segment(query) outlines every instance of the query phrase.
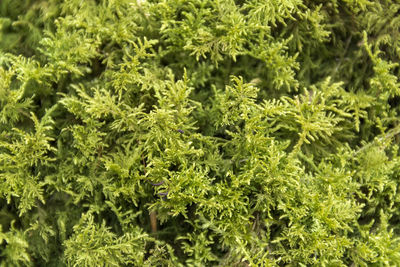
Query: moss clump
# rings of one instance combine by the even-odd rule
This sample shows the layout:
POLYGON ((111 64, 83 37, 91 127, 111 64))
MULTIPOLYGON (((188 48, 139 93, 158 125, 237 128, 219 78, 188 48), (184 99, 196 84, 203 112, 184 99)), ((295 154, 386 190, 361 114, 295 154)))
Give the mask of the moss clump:
POLYGON ((0 266, 395 266, 400 264, 400 158, 399 151, 400 125, 399 108, 400 4, 395 1, 307 1, 293 0, 273 1, 191 0, 187 1, 115 0, 34 0, 26 1, 4 0, 0 2, 0 266))

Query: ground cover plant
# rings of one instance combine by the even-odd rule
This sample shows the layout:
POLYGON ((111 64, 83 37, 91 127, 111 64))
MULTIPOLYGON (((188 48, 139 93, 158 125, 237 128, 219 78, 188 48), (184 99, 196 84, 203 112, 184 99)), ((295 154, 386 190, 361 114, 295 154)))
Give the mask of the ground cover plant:
POLYGON ((400 266, 400 158, 399 154, 400 128, 399 106, 400 2, 387 0, 266 1, 200 0, 1 0, 0 5, 0 266, 400 266))

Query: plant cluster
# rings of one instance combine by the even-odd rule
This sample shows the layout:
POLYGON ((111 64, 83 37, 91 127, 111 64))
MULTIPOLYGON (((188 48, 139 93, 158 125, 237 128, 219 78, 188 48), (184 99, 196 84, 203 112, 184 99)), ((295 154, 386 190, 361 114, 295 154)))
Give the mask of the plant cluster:
POLYGON ((268 1, 254 0, 1 0, 0 5, 0 266, 395 266, 400 264, 400 82, 400 2, 393 0, 272 0, 268 1))

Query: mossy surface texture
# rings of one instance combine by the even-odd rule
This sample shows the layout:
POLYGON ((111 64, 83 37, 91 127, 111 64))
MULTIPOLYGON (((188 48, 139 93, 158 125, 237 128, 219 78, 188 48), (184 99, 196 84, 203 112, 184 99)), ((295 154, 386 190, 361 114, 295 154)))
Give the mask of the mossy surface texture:
POLYGON ((330 0, 325 1, 277 0, 219 1, 203 0, 1 0, 0 5, 0 266, 386 266, 400 266, 400 82, 400 1, 330 0))

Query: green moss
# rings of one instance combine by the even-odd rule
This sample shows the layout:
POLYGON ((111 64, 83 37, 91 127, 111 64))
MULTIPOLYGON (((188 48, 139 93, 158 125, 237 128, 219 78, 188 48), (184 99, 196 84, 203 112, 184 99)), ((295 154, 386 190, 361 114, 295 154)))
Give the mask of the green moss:
POLYGON ((399 107, 400 5, 395 1, 302 1, 298 0, 268 1, 140 0, 64 1, 46 0, 18 1, 4 0, 0 7, 0 266, 396 266, 400 264, 400 197, 399 193, 400 163, 399 146, 400 138, 399 107))

